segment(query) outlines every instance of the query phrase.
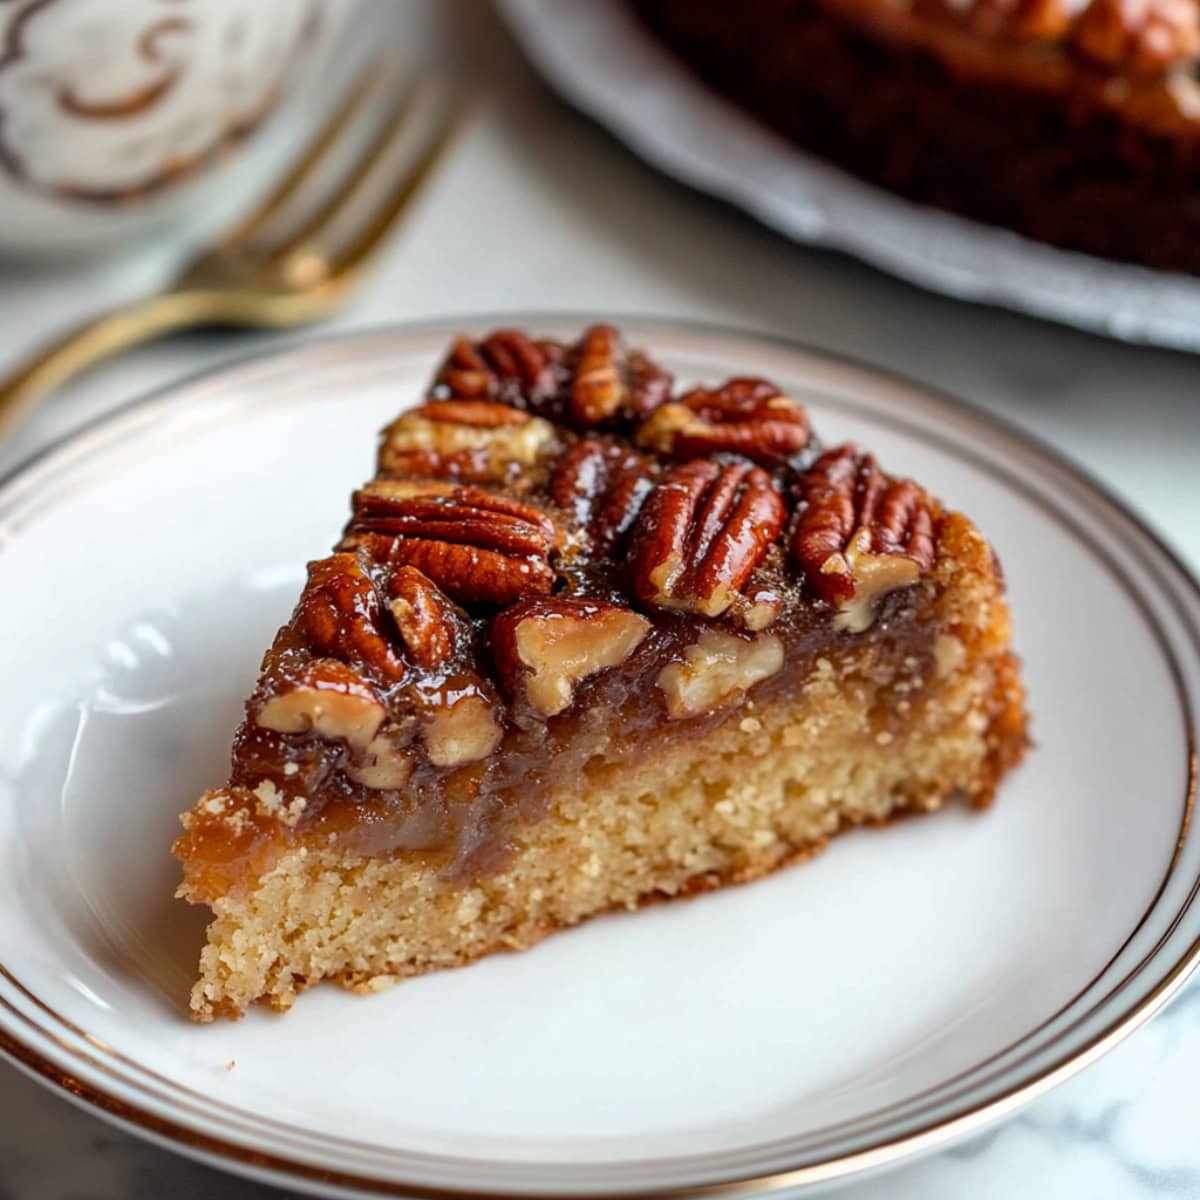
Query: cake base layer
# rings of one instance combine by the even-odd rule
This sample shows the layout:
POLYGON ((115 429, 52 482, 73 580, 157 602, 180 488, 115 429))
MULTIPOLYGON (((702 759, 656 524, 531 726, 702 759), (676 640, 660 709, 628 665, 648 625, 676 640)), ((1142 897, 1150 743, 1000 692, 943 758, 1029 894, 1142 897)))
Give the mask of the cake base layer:
POLYGON ((191 1004, 196 1019, 238 1015, 257 998, 286 1010, 301 991, 324 977, 360 991, 373 991, 398 978, 463 964, 498 950, 527 948, 551 932, 598 913, 757 878, 824 845, 837 832, 856 825, 884 821, 901 812, 934 810, 953 798, 986 805, 998 780, 1024 748, 1024 721, 1015 660, 1003 649, 980 659, 940 654, 935 676, 915 691, 910 722, 901 736, 879 732, 878 712, 886 685, 871 680, 869 652, 837 664, 820 659, 795 702, 741 707, 705 739, 665 747, 646 760, 602 767, 555 796, 547 816, 524 831, 506 868, 470 882, 450 881, 435 867, 404 855, 387 861, 301 847, 284 856, 245 895, 218 898, 191 1004))
POLYGON ((258 999, 284 1011, 302 990, 325 978, 368 992, 396 979, 469 962, 497 950, 526 948, 553 931, 605 912, 757 878, 824 845, 838 831, 905 813, 935 810, 952 799, 986 806, 1002 776, 1021 758, 1027 742, 1024 702, 998 566, 986 542, 969 520, 952 513, 938 527, 936 565, 914 590, 899 631, 883 620, 866 635, 832 635, 825 655, 789 666, 789 688, 760 700, 745 698, 714 725, 661 742, 615 744, 603 720, 574 737, 571 764, 550 783, 541 817, 510 830, 507 850, 495 868, 466 877, 438 858, 408 851, 373 858, 280 828, 284 849, 242 887, 213 889, 203 864, 186 861, 181 897, 211 906, 214 914, 190 1003, 195 1020, 238 1015, 258 999), (925 631, 924 652, 896 652, 918 629, 925 631))
POLYGON ((741 0, 632 0, 644 21, 706 81, 800 144, 870 180, 917 201, 961 213, 1066 248, 1163 269, 1200 273, 1200 127, 1195 80, 1173 76, 1111 76, 1050 44, 1014 42, 924 16, 920 6, 878 3, 874 0, 741 0))

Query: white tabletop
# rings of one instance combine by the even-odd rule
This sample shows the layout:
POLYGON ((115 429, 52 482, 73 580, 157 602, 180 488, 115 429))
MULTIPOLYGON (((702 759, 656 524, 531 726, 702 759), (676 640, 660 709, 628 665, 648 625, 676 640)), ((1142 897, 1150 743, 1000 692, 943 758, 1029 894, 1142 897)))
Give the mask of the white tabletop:
MULTIPOLYGON (((556 309, 695 317, 794 337, 928 381, 1028 428, 1077 460, 1139 511, 1200 571, 1200 358, 1124 346, 1016 316, 928 295, 840 257, 792 245, 731 210, 657 175, 547 91, 526 66, 490 10, 476 0, 369 0, 367 16, 392 32, 412 57, 468 79, 479 90, 480 105, 441 171, 406 220, 381 268, 332 328, 352 328, 444 314, 556 309)), ((849 1184, 842 1193, 852 1200, 1023 1196, 1200 1197, 1200 988, 1198 981, 1147 1027, 1094 1067, 981 1138, 864 1182, 849 1184)), ((122 1134, 0 1066, 0 1200, 151 1200, 221 1195, 233 1200, 276 1193, 215 1174, 122 1134)), ((79 424, 146 390, 230 358, 279 344, 281 338, 220 333, 173 339, 96 371, 58 396, 0 451, 0 474, 79 424)), ((146 287, 162 263, 148 254, 134 264, 0 272, 0 370, 62 325, 146 287)))

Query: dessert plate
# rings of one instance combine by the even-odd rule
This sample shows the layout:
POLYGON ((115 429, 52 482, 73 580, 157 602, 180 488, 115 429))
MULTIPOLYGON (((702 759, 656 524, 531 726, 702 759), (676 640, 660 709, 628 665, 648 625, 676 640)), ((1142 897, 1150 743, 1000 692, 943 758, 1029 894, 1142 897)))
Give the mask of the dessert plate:
POLYGON ((1200 594, 1178 563, 1134 518, 1071 467, 1022 436, 923 388, 795 345, 703 327, 622 318, 632 344, 644 344, 682 380, 755 370, 804 400, 829 438, 859 438, 978 520, 1005 562, 1038 743, 988 812, 957 811, 847 835, 811 863, 741 888, 596 921, 525 952, 414 980, 370 999, 320 987, 284 1018, 256 1010, 239 1023, 192 1026, 185 1012, 204 916, 173 900, 176 815, 222 771, 259 651, 291 609, 304 559, 322 554, 338 534, 349 489, 371 469, 371 432, 419 395, 450 332, 515 323, 564 336, 590 318, 561 314, 455 320, 316 343, 187 382, 108 416, 0 484, 0 579, 8 634, 0 644, 0 1047, 7 1058, 98 1114, 179 1151, 252 1176, 332 1195, 678 1196, 787 1192, 886 1164, 984 1126, 1082 1068, 1149 1017, 1180 987, 1200 956, 1200 835, 1190 823, 1200 691, 1200 594))
POLYGON ((767 225, 796 240, 842 250, 898 277, 953 297, 996 304, 1125 340, 1200 352, 1200 279, 1069 252, 906 200, 861 181, 791 144, 701 83, 639 23, 625 0, 498 0, 508 24, 536 66, 567 99, 608 128, 642 158, 681 181, 737 205, 767 225))

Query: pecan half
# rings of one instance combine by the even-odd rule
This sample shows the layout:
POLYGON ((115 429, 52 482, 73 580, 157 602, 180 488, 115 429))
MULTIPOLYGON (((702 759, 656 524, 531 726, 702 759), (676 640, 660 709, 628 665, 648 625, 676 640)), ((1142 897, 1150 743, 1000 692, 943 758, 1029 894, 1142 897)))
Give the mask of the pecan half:
POLYGON ((560 460, 550 477, 549 494, 554 503, 573 515, 579 526, 588 532, 595 555, 608 555, 616 549, 635 520, 642 504, 652 487, 654 463, 616 439, 588 438, 579 442, 560 460))
POLYGON ((1103 67, 1149 74, 1161 73, 1174 66, 1194 59, 1200 51, 1200 8, 1194 0, 1092 0, 1073 28, 1073 43, 1082 55, 1103 67))
POLYGON ((635 525, 631 549, 631 570, 634 592, 644 603, 716 616, 730 607, 779 534, 786 515, 783 499, 764 470, 747 465, 698 460, 673 468, 647 497, 635 525))
POLYGON ((433 399, 447 398, 497 400, 512 404, 537 406, 556 394, 560 386, 559 365, 566 354, 562 345, 544 340, 534 340, 520 330, 500 329, 477 343, 463 336, 456 339, 436 378, 432 394, 433 399))
POLYGON ((618 331, 610 325, 596 325, 585 331, 575 351, 566 413, 573 424, 583 429, 615 424, 623 420, 639 420, 651 413, 669 397, 672 377, 638 352, 626 354, 618 331))
POLYGON ((861 632, 873 624, 875 603, 883 594, 914 584, 934 561, 934 505, 927 493, 912 481, 893 479, 882 472, 872 455, 864 455, 851 445, 825 452, 797 484, 798 514, 791 541, 792 558, 802 567, 814 592, 837 608, 836 626, 851 632, 861 632))
POLYGON ((691 459, 721 452, 736 453, 769 468, 792 463, 811 441, 811 427, 802 404, 782 394, 772 383, 756 378, 734 378, 715 390, 696 388, 675 402, 658 408, 637 432, 637 444, 674 458, 691 459))
POLYGON ((417 567, 448 595, 462 604, 508 604, 523 596, 550 592, 555 578, 549 559, 559 540, 559 531, 549 517, 527 505, 471 487, 435 481, 375 480, 354 496, 354 515, 340 548, 362 547, 377 561, 417 567))
POLYGON ((492 643, 498 670, 513 694, 523 685, 529 704, 543 716, 554 716, 571 706, 578 683, 599 671, 623 664, 649 632, 650 624, 644 617, 624 607, 602 601, 557 597, 526 600, 498 614, 492 625, 492 643))
POLYGON ((426 671, 433 671, 458 657, 459 648, 468 635, 468 626, 464 617, 430 578, 414 566, 400 565, 392 574, 387 586, 389 597, 388 606, 411 662, 426 671))
POLYGON ((506 482, 535 465, 558 444, 554 427, 546 421, 506 405, 484 400, 448 400, 426 404, 403 415, 385 430, 379 457, 380 474, 420 476, 469 482, 506 482))
POLYGON ((259 727, 276 732, 290 734, 313 732, 325 739, 340 739, 352 748, 362 750, 376 736, 385 719, 385 709, 374 689, 364 678, 344 663, 334 659, 319 659, 306 664, 295 679, 286 681, 278 692, 264 701, 254 718, 259 727))
POLYGON ((398 566, 389 579, 390 609, 411 660, 426 673, 409 694, 420 716, 420 731, 429 761, 435 766, 450 767, 477 761, 492 753, 503 736, 490 695, 478 676, 470 646, 471 628, 468 619, 424 573, 411 565, 398 566))
POLYGON ((386 633, 378 595, 373 583, 354 553, 336 553, 330 557, 310 564, 308 582, 297 609, 296 622, 318 654, 339 658, 351 663, 369 665, 390 681, 405 676, 405 667, 386 633))

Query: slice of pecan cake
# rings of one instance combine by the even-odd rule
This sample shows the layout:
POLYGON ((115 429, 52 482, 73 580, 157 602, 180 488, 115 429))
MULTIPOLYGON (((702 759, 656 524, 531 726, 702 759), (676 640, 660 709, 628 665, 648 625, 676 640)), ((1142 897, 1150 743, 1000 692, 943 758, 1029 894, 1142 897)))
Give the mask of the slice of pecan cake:
POLYGON ((809 853, 841 829, 960 798, 982 806, 1025 747, 1025 715, 998 565, 981 533, 914 483, 889 476, 859 447, 819 445, 802 405, 760 378, 684 390, 608 326, 595 326, 572 347, 507 330, 453 346, 425 402, 384 431, 377 476, 353 497, 353 516, 335 553, 312 564, 300 603, 269 651, 234 744, 231 778, 183 816, 181 896, 214 910, 191 1004, 196 1019, 239 1014, 256 998, 287 1009, 301 989, 327 977, 360 990, 532 943, 591 914, 755 878, 809 853))

